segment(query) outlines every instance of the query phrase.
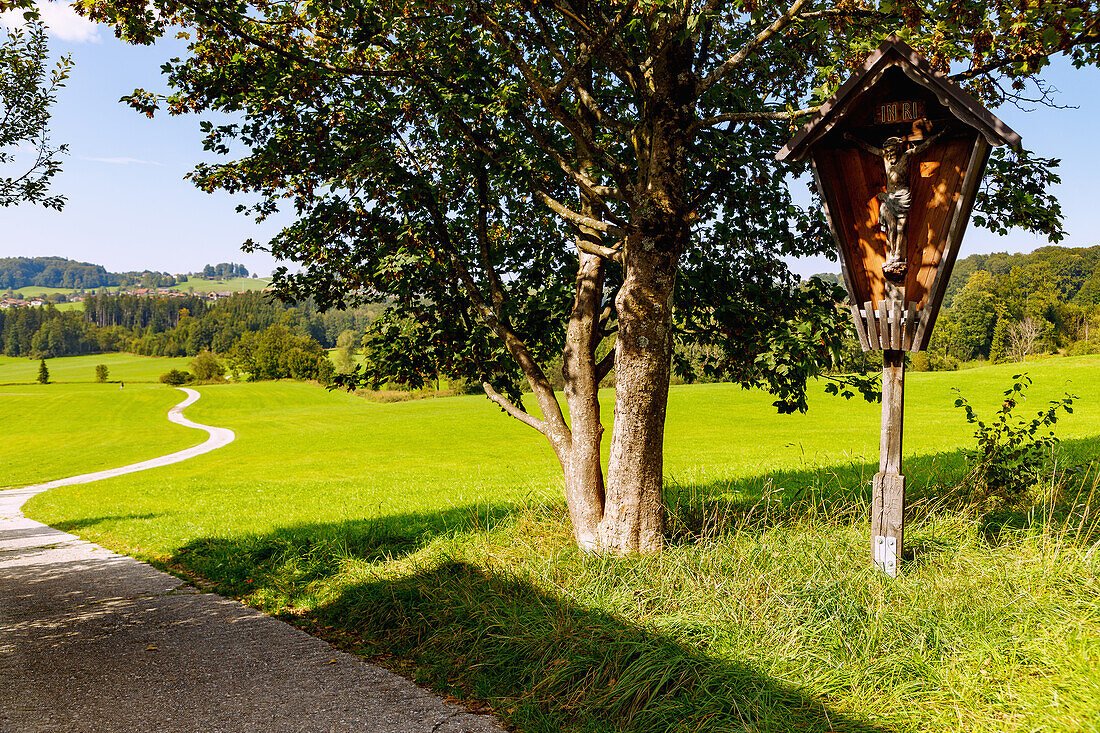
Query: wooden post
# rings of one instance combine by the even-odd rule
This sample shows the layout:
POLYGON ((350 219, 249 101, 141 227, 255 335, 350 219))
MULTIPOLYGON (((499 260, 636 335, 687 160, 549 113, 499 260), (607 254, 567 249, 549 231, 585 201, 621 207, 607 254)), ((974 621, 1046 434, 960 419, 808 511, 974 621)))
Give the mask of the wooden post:
POLYGON ((896 576, 903 545, 903 519, 905 480, 901 473, 902 463, 903 410, 904 400, 904 351, 888 349, 883 351, 882 395, 882 416, 879 471, 874 477, 873 484, 871 528, 872 548, 875 563, 891 577, 896 576))

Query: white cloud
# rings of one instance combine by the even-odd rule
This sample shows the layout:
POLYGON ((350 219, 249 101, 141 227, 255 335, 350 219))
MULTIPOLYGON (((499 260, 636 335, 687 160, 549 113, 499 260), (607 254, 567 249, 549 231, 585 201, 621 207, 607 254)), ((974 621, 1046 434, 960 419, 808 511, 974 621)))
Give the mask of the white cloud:
POLYGON ((131 164, 147 165, 162 166, 162 163, 155 161, 150 161, 128 157, 82 157, 83 160, 94 162, 122 165, 133 165, 131 164))
MULTIPOLYGON (((40 0, 37 5, 41 18, 48 28, 51 35, 61 40, 76 43, 98 43, 101 39, 97 26, 87 19, 78 15, 69 3, 50 0, 40 0)), ((0 24, 9 28, 21 27, 24 23, 22 11, 11 10, 0 15, 0 24)))

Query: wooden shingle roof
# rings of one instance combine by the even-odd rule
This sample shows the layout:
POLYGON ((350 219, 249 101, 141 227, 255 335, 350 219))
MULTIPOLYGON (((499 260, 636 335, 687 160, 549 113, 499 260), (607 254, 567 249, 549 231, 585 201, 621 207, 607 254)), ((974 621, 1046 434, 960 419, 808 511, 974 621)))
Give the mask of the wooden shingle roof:
POLYGON ((937 98, 957 119, 976 130, 993 146, 1008 145, 1017 149, 1021 143, 1020 136, 986 109, 980 102, 946 77, 932 69, 927 60, 895 35, 890 35, 878 49, 867 58, 859 70, 843 84, 831 98, 824 103, 816 114, 776 155, 777 160, 800 161, 807 156, 811 147, 833 127, 862 95, 879 81, 887 70, 896 67, 915 83, 931 91, 937 98))

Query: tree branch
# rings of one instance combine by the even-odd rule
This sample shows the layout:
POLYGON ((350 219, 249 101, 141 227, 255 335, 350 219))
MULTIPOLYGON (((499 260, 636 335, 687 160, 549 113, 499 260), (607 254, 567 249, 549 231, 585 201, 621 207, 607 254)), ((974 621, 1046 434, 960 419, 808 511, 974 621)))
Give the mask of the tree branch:
POLYGON ((541 433, 548 436, 548 425, 543 421, 536 418, 518 407, 492 387, 488 382, 482 382, 482 386, 489 399, 496 403, 508 414, 535 429, 541 433))
POLYGON ((582 215, 568 208, 542 191, 535 191, 534 194, 536 198, 564 219, 580 227, 585 227, 597 231, 617 236, 625 236, 625 230, 611 224, 582 215))
POLYGON ((565 88, 571 84, 581 69, 585 68, 591 61, 594 55, 600 52, 603 48, 618 32, 628 19, 635 6, 635 0, 631 0, 624 4, 616 18, 607 27, 600 36, 583 51, 569 68, 565 70, 565 74, 550 90, 551 96, 556 99, 560 97, 565 88))
POLYGON ((725 62, 715 69, 706 79, 702 81, 697 91, 697 95, 702 95, 705 91, 739 65, 762 45, 796 19, 801 8, 809 0, 796 0, 778 19, 762 31, 725 62))
POLYGON ((494 313, 499 320, 505 317, 503 308, 505 297, 502 284, 496 270, 492 265, 491 256, 491 247, 488 234, 488 222, 489 198, 487 172, 483 167, 478 167, 476 174, 477 184, 478 211, 475 226, 475 232, 479 245, 481 264, 489 285, 490 293, 492 300, 494 313))
POLYGON ((612 261, 622 264, 623 258, 621 249, 606 247, 586 240, 582 237, 577 237, 576 242, 578 249, 603 258, 612 261))
POLYGON ((821 105, 788 112, 770 112, 766 111, 730 113, 700 120, 693 124, 690 129, 691 134, 705 128, 728 122, 786 120, 791 120, 813 114, 820 110, 821 105))
POLYGON ((613 347, 596 365, 596 380, 598 385, 607 376, 614 367, 617 348, 613 347))
POLYGON ((508 52, 523 77, 545 108, 569 133, 581 148, 591 157, 599 160, 603 167, 618 174, 623 174, 627 172, 624 166, 620 163, 592 138, 584 134, 583 128, 578 119, 561 105, 559 100, 552 95, 544 80, 535 71, 527 61, 525 55, 510 35, 485 11, 479 7, 476 16, 478 22, 484 26, 508 52))

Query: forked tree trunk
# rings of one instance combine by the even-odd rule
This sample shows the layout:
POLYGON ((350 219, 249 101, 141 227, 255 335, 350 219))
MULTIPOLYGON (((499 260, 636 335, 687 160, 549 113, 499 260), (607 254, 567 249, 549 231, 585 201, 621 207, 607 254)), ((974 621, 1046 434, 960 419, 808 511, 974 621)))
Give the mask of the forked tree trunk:
MULTIPOLYGON (((543 393, 544 410, 555 411, 556 421, 543 427, 561 463, 565 480, 565 496, 578 546, 587 551, 620 555, 661 550, 666 522, 663 499, 663 444, 672 350, 672 299, 679 259, 690 237, 689 213, 683 184, 687 121, 679 117, 694 90, 688 54, 675 44, 667 44, 650 80, 662 91, 653 97, 658 102, 648 109, 650 123, 636 126, 633 140, 640 170, 635 189, 629 233, 620 255, 625 277, 616 297, 618 328, 614 359, 616 378, 615 416, 606 483, 601 464, 602 427, 598 395, 602 372, 594 356, 602 337, 600 320, 603 283, 603 261, 579 240, 579 263, 574 308, 569 320, 563 358, 563 373, 570 425, 566 427, 560 411, 543 393)), ((581 227, 578 236, 600 243, 599 233, 581 227)), ((600 215, 582 199, 582 213, 590 218, 600 215)), ((582 155, 582 170, 594 169, 587 157, 582 155)), ((582 122, 590 127, 595 121, 582 114, 582 122)))

